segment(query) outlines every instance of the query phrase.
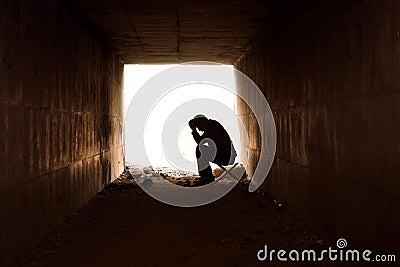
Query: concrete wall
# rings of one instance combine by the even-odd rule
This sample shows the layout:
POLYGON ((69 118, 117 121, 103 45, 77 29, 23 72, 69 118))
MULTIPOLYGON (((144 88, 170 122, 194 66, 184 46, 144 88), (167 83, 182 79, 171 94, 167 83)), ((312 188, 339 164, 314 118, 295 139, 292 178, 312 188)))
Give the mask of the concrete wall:
POLYGON ((69 213, 86 202, 122 171, 124 164, 121 139, 122 125, 122 88, 123 66, 118 59, 92 31, 71 11, 63 7, 54 0, 43 1, 27 0, 0 1, 0 180, 0 266, 6 266, 26 248, 38 241, 59 223, 69 213))
MULTIPOLYGON (((253 79, 263 91, 273 110, 276 123, 278 140, 276 157, 271 173, 262 187, 274 197, 289 204, 289 209, 315 230, 332 241, 344 236, 351 246, 391 248, 396 252, 400 244, 400 178, 400 1, 372 0, 368 1, 294 1, 292 5, 284 7, 275 14, 264 33, 262 38, 255 40, 247 53, 237 60, 235 66, 253 79)), ((249 147, 244 149, 250 154, 250 174, 260 152, 260 139, 252 129, 258 129, 251 112, 239 102, 239 114, 252 133, 249 147)), ((242 86, 239 90, 247 90, 242 86)))

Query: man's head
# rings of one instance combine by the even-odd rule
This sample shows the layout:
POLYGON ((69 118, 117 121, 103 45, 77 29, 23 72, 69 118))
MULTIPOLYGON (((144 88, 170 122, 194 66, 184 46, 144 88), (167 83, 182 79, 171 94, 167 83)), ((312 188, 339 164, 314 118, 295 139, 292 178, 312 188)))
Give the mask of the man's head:
POLYGON ((207 117, 201 114, 199 114, 194 117, 195 126, 201 131, 202 131, 206 130, 209 124, 209 121, 207 117))

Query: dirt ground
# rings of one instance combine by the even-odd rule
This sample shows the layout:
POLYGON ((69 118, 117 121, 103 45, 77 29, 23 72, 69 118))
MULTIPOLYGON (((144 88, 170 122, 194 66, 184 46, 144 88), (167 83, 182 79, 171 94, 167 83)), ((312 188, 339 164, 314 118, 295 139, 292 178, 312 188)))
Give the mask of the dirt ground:
MULTIPOLYGON (((322 263, 264 262, 257 261, 256 253, 267 244, 269 249, 312 249, 320 250, 326 247, 318 236, 314 235, 285 209, 276 205, 265 193, 247 193, 247 187, 243 181, 220 200, 202 207, 190 208, 181 208, 169 206, 151 198, 137 186, 132 177, 125 173, 79 210, 66 219, 64 224, 49 236, 46 241, 18 261, 17 267, 37 266, 80 267, 97 266, 101 267, 128 266, 345 266, 341 264, 335 265, 326 262, 322 263)), ((169 180, 174 181, 170 173, 165 175, 169 180)), ((176 182, 182 181, 182 176, 177 176, 176 182)))

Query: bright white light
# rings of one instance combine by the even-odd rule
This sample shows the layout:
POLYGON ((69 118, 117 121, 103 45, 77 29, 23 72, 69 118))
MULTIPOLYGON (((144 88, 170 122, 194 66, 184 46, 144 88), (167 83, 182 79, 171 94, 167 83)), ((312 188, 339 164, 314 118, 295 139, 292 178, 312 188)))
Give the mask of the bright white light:
MULTIPOLYGON (((236 96, 227 90, 214 85, 204 84, 188 84, 175 89, 167 94, 156 103, 148 117, 145 132, 145 145, 148 152, 148 156, 154 167, 173 167, 168 161, 163 154, 162 139, 163 126, 170 114, 179 106, 189 101, 204 98, 215 100, 226 106, 234 112, 236 99, 236 96)), ((125 116, 130 103, 136 93, 144 83, 155 75, 172 66, 173 65, 125 65, 124 82, 124 116, 125 116)), ((191 130, 187 125, 182 125, 178 139, 178 143, 179 151, 183 157, 192 162, 194 167, 196 163, 195 150, 196 144, 193 139, 191 134, 191 130)), ((239 129, 236 121, 223 120, 223 119, 216 119, 225 127, 234 143, 236 150, 240 153, 240 144, 238 143, 240 139, 239 129)), ((212 119, 213 115, 206 112, 198 112, 212 119)), ((232 88, 234 88, 234 76, 232 67, 232 88)), ((141 164, 132 161, 132 164, 141 164)), ((216 67, 214 64, 209 67, 216 67)))
POLYGON ((155 75, 173 66, 174 65, 141 65, 133 64, 131 65, 124 65, 124 118, 126 114, 129 106, 129 105, 137 91, 144 85, 146 81, 147 81, 155 75))

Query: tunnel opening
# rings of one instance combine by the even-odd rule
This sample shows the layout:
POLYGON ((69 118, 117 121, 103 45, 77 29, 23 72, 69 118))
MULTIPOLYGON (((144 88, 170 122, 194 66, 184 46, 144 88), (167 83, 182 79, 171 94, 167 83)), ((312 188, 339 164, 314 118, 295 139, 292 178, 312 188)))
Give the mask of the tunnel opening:
MULTIPOLYGON (((217 120, 226 129, 235 148, 237 153, 235 162, 240 163, 242 158, 241 151, 241 143, 239 126, 240 122, 237 118, 236 94, 220 85, 208 83, 192 83, 188 84, 181 84, 171 89, 154 102, 151 111, 147 116, 146 126, 144 130, 144 143, 147 156, 145 161, 144 156, 137 153, 126 156, 126 168, 142 168, 150 167, 154 169, 174 171, 178 173, 197 174, 196 149, 197 145, 192 135, 192 130, 188 124, 189 120, 195 116, 201 114, 212 120, 217 120), (189 110, 185 116, 189 119, 184 123, 179 122, 177 126, 177 136, 169 136, 167 141, 165 132, 166 124, 173 122, 177 112, 181 113, 185 106, 195 104, 200 101, 206 101, 197 108, 189 110), (171 153, 166 152, 166 142, 173 142, 176 147, 171 153), (185 160, 187 164, 179 164, 179 158, 185 160), (226 116, 226 112, 231 112, 236 117, 226 116), (151 165, 147 166, 149 161, 151 165)), ((153 64, 125 64, 124 69, 124 115, 125 119, 124 132, 124 140, 129 142, 130 136, 125 133, 127 128, 126 121, 128 116, 134 116, 138 115, 130 112, 130 106, 140 90, 146 90, 144 85, 156 76, 178 65, 168 64, 159 65, 153 64)), ((195 64, 190 63, 189 66, 198 68, 199 73, 206 69, 230 68, 232 71, 228 78, 232 89, 236 92, 236 88, 233 65, 228 65, 207 63, 195 64)), ((219 166, 211 162, 210 164, 214 172, 218 172, 219 166)), ((204 133, 198 129, 200 135, 204 133)))
MULTIPOLYGON (((241 161, 248 160, 247 173, 253 183, 258 176, 255 169, 272 164, 268 177, 257 192, 286 204, 286 208, 334 247, 338 238, 347 238, 350 247, 396 250, 400 245, 399 180, 400 91, 397 73, 400 69, 398 58, 400 1, 355 0, 341 1, 295 1, 291 0, 205 1, 200 5, 195 1, 114 1, 64 0, 42 1, 25 0, 21 1, 3 1, 0 10, 0 56, 2 60, 0 71, 0 122, 1 158, 0 199, 0 266, 12 266, 12 262, 32 245, 38 244, 64 220, 103 190, 118 180, 125 167, 123 136, 123 64, 142 64, 181 63, 200 59, 230 64, 253 80, 270 104, 273 116, 262 116, 259 121, 243 101, 237 103, 239 117, 248 132, 249 142, 235 145, 241 161), (268 132, 271 121, 276 122, 277 136, 276 154, 262 147, 269 139, 259 131, 268 132)), ((295 240, 302 241, 296 234, 288 241, 277 234, 276 241, 267 239, 275 229, 286 229, 255 201, 253 206, 247 202, 251 216, 260 213, 260 217, 248 218, 242 209, 230 210, 231 204, 220 209, 221 221, 207 220, 226 229, 226 235, 216 234, 214 242, 209 242, 207 226, 197 237, 207 244, 194 251, 186 251, 174 265, 188 265, 188 256, 203 257, 206 262, 195 262, 200 266, 217 264, 206 260, 221 259, 223 263, 248 265, 262 243, 277 244, 296 246, 295 240), (227 228, 226 221, 242 222, 244 217, 249 227, 227 228), (218 239, 222 236, 229 238, 222 245, 218 239), (276 221, 280 224, 270 227, 268 221, 276 221), (240 254, 247 248, 251 254, 240 254)), ((94 244, 92 257, 84 256, 89 261, 72 264, 68 261, 79 258, 67 256, 61 265, 98 265, 94 260, 106 265, 112 256, 128 255, 125 262, 132 262, 131 253, 119 253, 129 248, 137 255, 142 255, 144 264, 154 257, 149 252, 170 248, 173 254, 177 246, 171 246, 171 239, 162 238, 172 227, 178 237, 192 236, 192 228, 182 232, 181 213, 176 213, 178 221, 156 234, 149 228, 145 232, 140 216, 134 216, 127 221, 141 231, 142 236, 134 234, 127 238, 123 222, 113 221, 123 216, 103 215, 113 220, 94 220, 94 225, 104 227, 99 232, 113 234, 103 242, 93 238, 90 226, 86 230, 94 244), (120 233, 129 243, 109 242, 115 233, 120 233), (155 238, 153 243, 147 241, 149 234, 155 238), (163 246, 158 250, 151 246, 156 243, 163 246)), ((183 142, 187 129, 184 123, 177 126, 176 145, 179 155, 194 159, 194 149, 183 142)), ((149 133, 145 135, 150 156, 155 157, 156 165, 165 166, 164 162, 157 163, 157 157, 163 154, 161 147, 149 133)), ((132 191, 132 209, 138 212, 134 215, 147 215, 155 206, 143 206, 135 199, 136 191, 132 191)), ((247 83, 241 83, 237 90, 252 99, 259 99, 249 92, 247 83)), ((203 227, 203 218, 213 218, 203 213, 194 222, 203 227)), ((143 70, 131 77, 136 81, 146 76, 143 70)), ((166 253, 159 265, 167 265, 166 259, 175 259, 166 253)), ((78 246, 77 250, 85 254, 90 246, 78 246)), ((178 246, 195 248, 181 239, 178 246)), ((119 210, 117 204, 105 212, 119 210)), ((174 217, 167 209, 166 219, 174 217)), ((148 132, 162 133, 149 127, 148 132)), ((126 85, 125 93, 132 93, 126 85)), ((140 159, 145 153, 136 153, 140 159)), ((219 118, 206 113, 211 118, 219 118)))

